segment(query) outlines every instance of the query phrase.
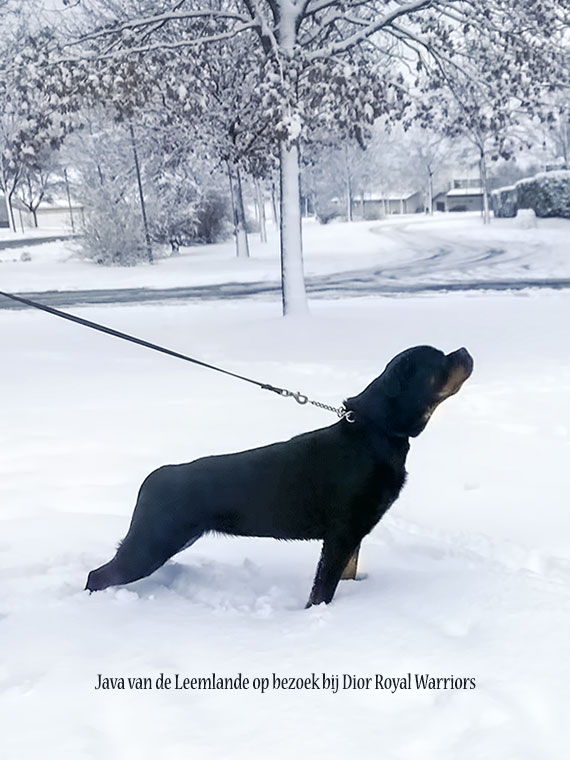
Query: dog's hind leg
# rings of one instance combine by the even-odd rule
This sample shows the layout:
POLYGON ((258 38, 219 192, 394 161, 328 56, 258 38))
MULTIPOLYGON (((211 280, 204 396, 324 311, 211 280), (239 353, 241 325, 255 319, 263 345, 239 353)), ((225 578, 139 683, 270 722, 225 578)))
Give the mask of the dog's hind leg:
POLYGON ((85 590, 94 591, 99 591, 111 586, 127 584, 148 576, 164 564, 170 557, 194 543, 202 534, 198 532, 188 540, 153 541, 135 540, 129 533, 119 547, 115 556, 111 561, 89 573, 85 590))
POLYGON ((360 545, 358 545, 356 549, 351 556, 348 561, 343 571, 341 576, 341 580, 355 580, 357 575, 358 563, 358 559, 359 555, 360 545))
POLYGON ((332 599, 344 569, 357 550, 363 535, 351 536, 345 534, 325 537, 322 550, 310 596, 306 608, 324 602, 328 604, 332 599))

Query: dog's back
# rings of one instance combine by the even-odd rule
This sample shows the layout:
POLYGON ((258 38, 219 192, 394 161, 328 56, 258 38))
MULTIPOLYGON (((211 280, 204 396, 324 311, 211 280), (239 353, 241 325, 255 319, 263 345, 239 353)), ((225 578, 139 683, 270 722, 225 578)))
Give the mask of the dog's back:
POLYGON ((192 515, 191 523, 184 527, 202 534, 209 531, 246 536, 271 537, 281 539, 322 539, 333 525, 358 519, 364 523, 380 516, 397 497, 404 481, 405 446, 397 457, 392 446, 385 445, 389 455, 381 451, 380 441, 373 447, 363 429, 342 422, 295 437, 291 440, 236 453, 206 457, 187 464, 165 466, 151 473, 141 488, 130 531, 143 531, 150 521, 163 518, 164 512, 175 513, 178 526, 185 523, 184 515, 192 515))

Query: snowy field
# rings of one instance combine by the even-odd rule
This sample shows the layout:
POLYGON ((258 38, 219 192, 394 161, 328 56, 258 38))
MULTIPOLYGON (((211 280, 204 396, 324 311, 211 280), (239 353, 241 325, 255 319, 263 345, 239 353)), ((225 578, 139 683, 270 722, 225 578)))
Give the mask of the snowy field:
MULTIPOLYGON (((340 272, 373 273, 378 284, 407 286, 421 284, 466 282, 486 280, 515 281, 533 279, 570 279, 570 221, 561 219, 538 219, 535 229, 521 229, 517 219, 497 219, 489 226, 483 226, 479 213, 465 214, 437 214, 433 217, 418 215, 396 216, 377 222, 333 223, 324 227, 313 221, 306 222, 304 233, 305 269, 308 278, 321 277, 340 272)), ((79 258, 73 241, 59 241, 15 249, 2 249, 0 240, 0 278, 3 289, 15 292, 33 291, 145 287, 154 288, 209 285, 224 282, 279 282, 280 270, 276 232, 270 227, 270 244, 259 244, 257 235, 250 235, 251 259, 237 260, 231 243, 182 249, 181 256, 160 259, 153 265, 144 264, 134 268, 105 268, 79 258), (25 263, 19 260, 22 250, 28 250, 33 260, 25 263)))
MULTIPOLYGON (((410 450, 408 484, 389 514, 363 543, 360 582, 343 581, 331 606, 304 610, 319 552, 319 544, 219 537, 205 537, 143 582, 89 596, 82 591, 88 571, 109 559, 127 528, 140 481, 157 465, 260 445, 335 422, 332 415, 38 313, 0 310, 2 373, 0 413, 0 650, 0 756, 9 760, 148 760, 354 757, 393 760, 561 760, 567 757, 570 692, 570 522, 568 472, 570 457, 570 292, 525 291, 517 293, 322 300, 313 302, 307 320, 283 320, 274 300, 75 308, 76 313, 334 405, 363 389, 402 348, 427 342, 448 352, 465 344, 475 359, 475 372, 459 394, 443 404, 410 450), (370 689, 198 691, 155 688, 158 676, 206 676, 212 674, 250 678, 341 676, 371 677, 370 689), (416 689, 415 674, 474 679, 475 689, 416 689), (98 676, 152 678, 151 690, 96 690, 98 676), (413 689, 374 689, 376 674, 404 679, 411 672, 413 689)), ((104 270, 63 257, 61 245, 40 262, 40 247, 31 248, 34 261, 0 265, 1 290, 213 283, 239 269, 224 249, 190 251, 179 259, 128 271, 104 270)), ((563 238, 570 225, 555 220, 529 232, 495 223, 489 231, 467 218, 463 225, 421 220, 428 245, 452 246, 439 280, 485 275, 475 253, 499 240, 508 254, 503 276, 532 271, 535 276, 569 277, 570 254, 563 238)), ((377 266, 379 238, 392 267, 406 260, 406 277, 431 277, 422 238, 399 224, 381 235, 366 225, 308 229, 308 271, 320 272, 377 266), (336 241, 330 261, 324 251, 336 241), (346 260, 354 246, 355 266, 346 260)), ((276 276, 276 263, 266 254, 245 263, 254 278, 276 276)))

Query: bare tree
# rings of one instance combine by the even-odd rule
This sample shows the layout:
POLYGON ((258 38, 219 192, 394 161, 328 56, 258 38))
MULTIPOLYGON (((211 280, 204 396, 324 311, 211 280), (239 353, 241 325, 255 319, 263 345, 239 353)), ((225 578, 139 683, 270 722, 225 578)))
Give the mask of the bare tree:
POLYGON ((63 188, 62 172, 56 152, 48 149, 43 155, 38 157, 34 166, 25 166, 17 182, 16 193, 17 198, 33 217, 34 227, 38 228, 37 211, 42 202, 50 200, 54 192, 63 188))

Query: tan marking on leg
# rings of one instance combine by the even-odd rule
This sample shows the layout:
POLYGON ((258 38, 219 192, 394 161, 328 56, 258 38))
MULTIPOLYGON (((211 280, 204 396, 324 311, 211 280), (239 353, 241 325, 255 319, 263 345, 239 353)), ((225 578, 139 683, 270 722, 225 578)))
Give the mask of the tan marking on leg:
POLYGON ((352 555, 349 560, 341 576, 341 580, 352 580, 356 579, 357 574, 358 558, 360 546, 359 546, 352 555))

